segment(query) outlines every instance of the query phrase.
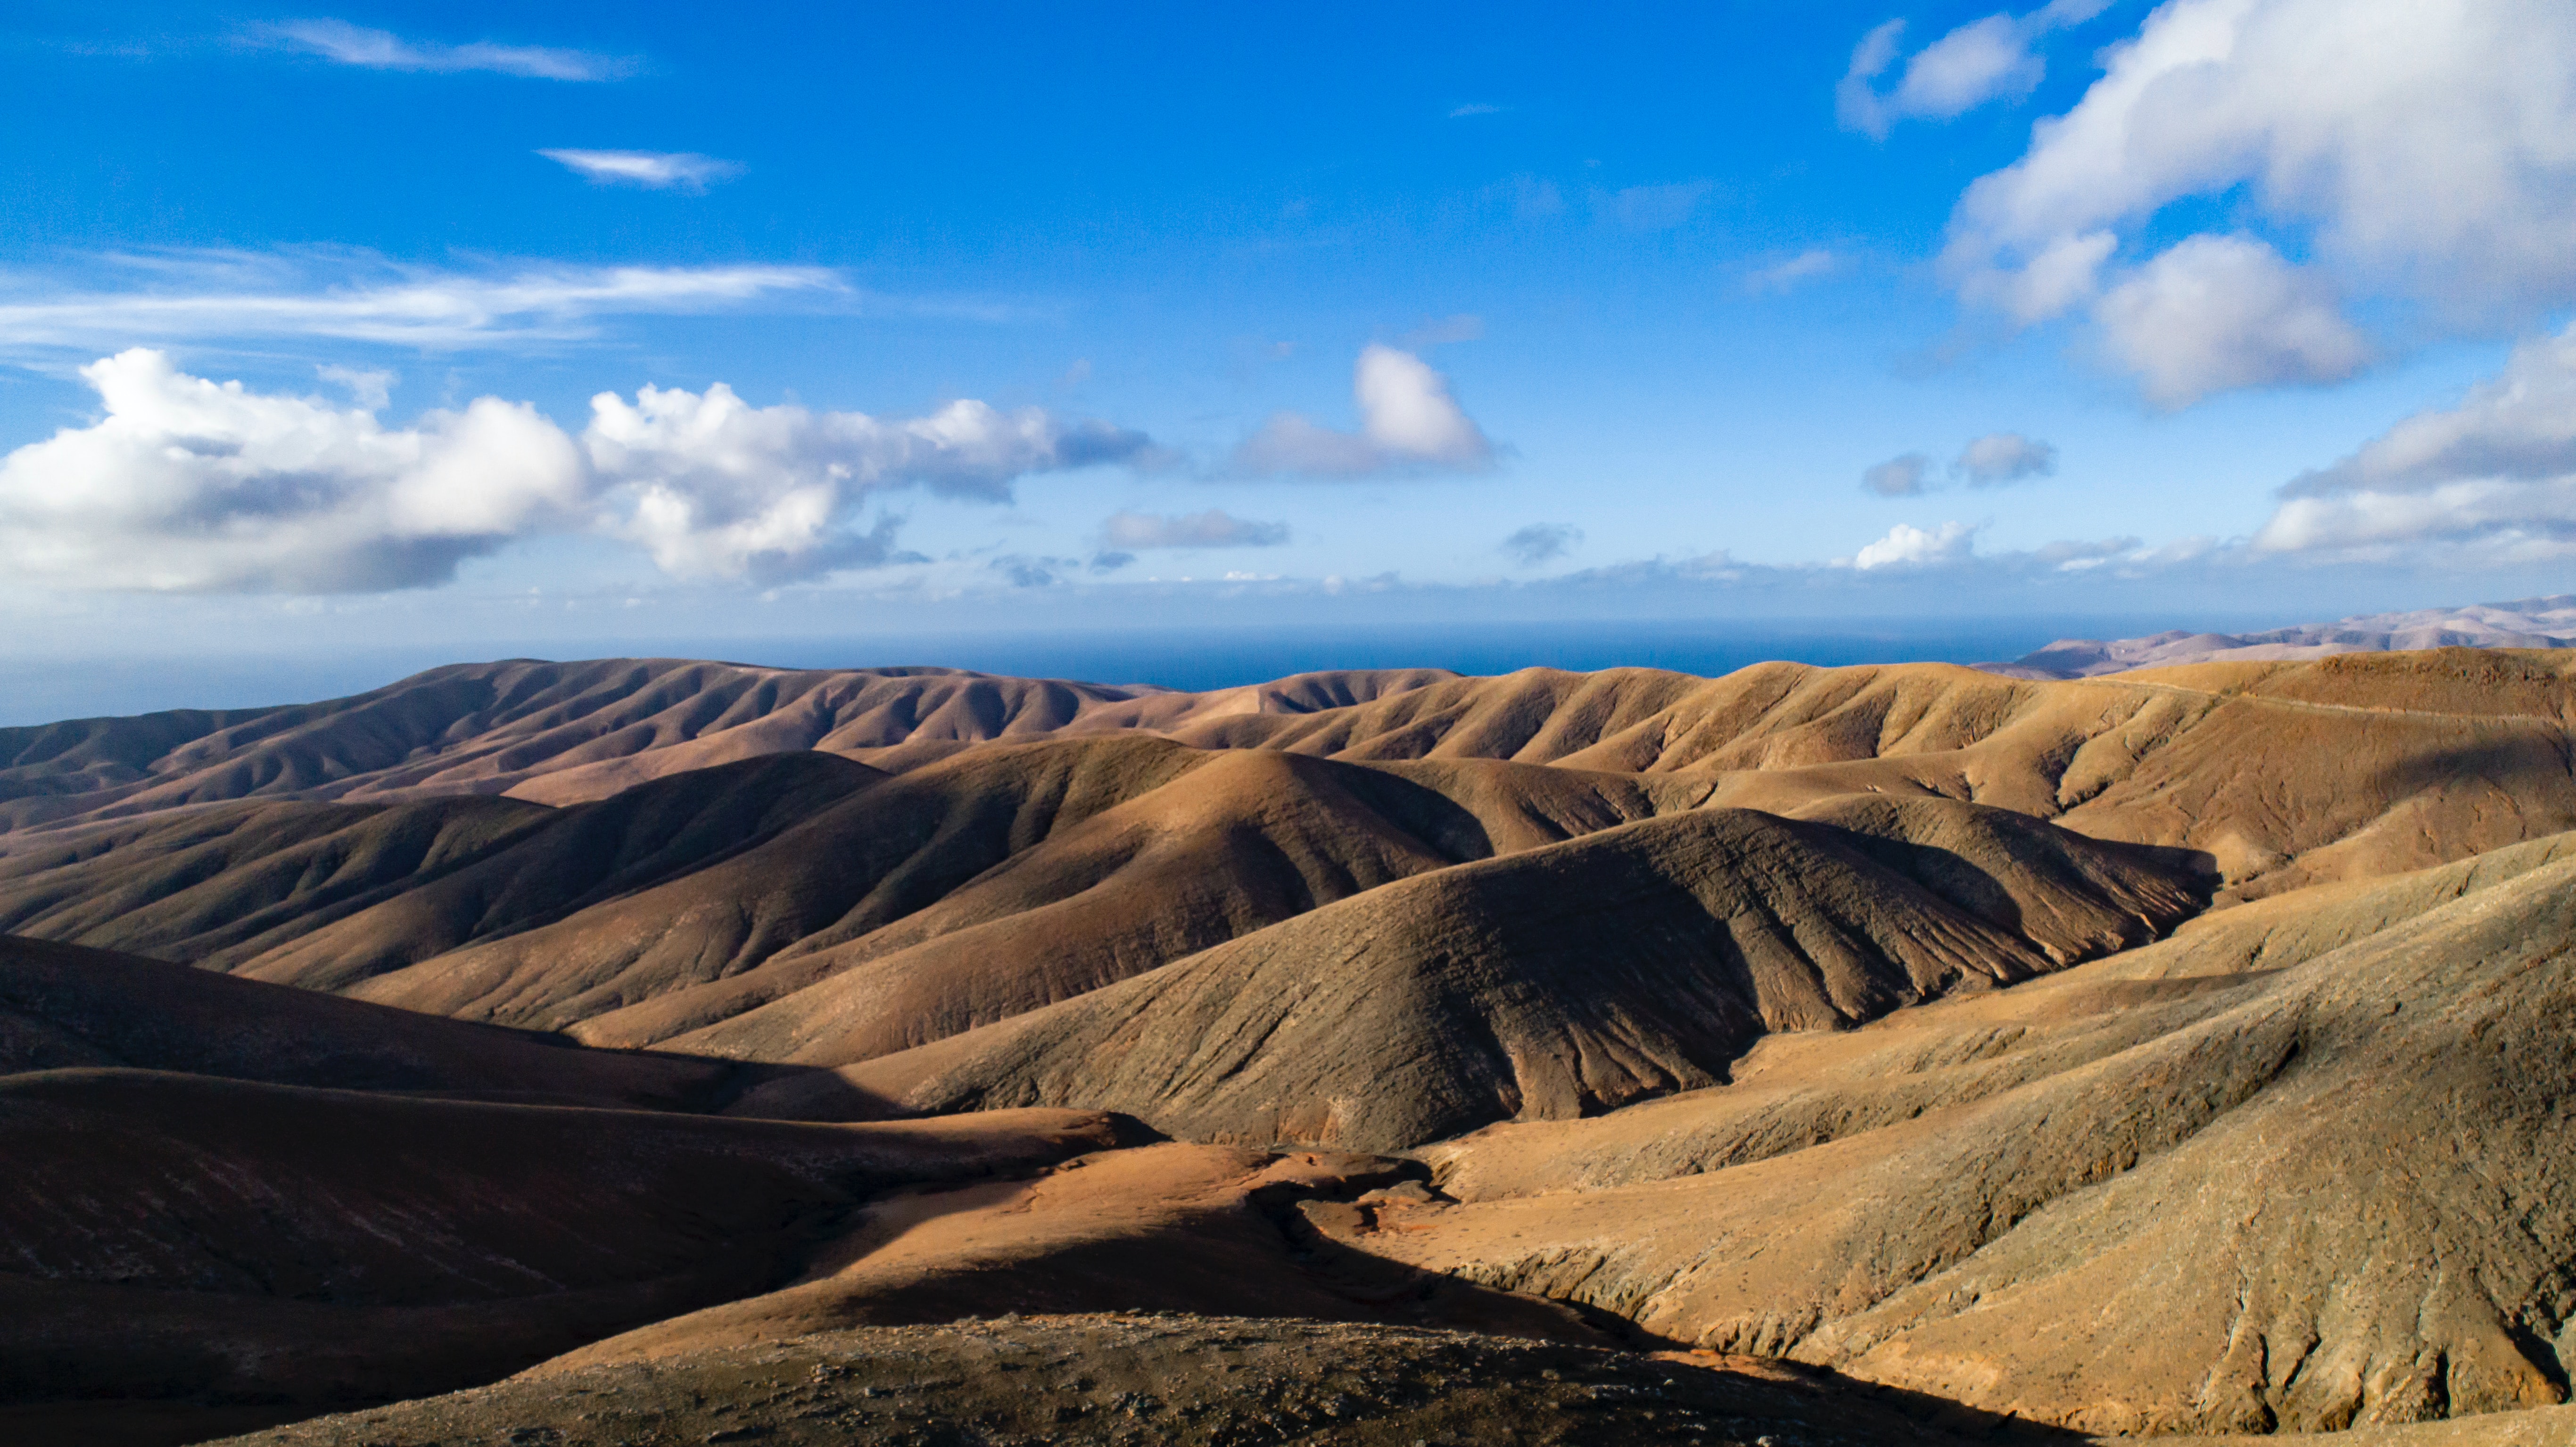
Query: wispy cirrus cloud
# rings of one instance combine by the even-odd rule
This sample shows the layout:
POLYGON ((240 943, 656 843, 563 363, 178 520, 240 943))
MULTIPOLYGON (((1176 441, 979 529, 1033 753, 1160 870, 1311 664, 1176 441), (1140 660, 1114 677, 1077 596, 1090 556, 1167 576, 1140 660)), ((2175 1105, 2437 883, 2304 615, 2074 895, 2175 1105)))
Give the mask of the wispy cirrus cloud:
POLYGON ((528 78, 586 82, 620 79, 640 72, 640 59, 572 49, 477 42, 453 45, 409 40, 387 31, 358 26, 342 20, 325 18, 293 21, 265 27, 258 33, 278 44, 340 64, 373 69, 418 72, 485 72, 528 78))
POLYGON ((548 148, 535 153, 560 164, 595 184, 703 192, 709 183, 733 178, 744 170, 740 163, 694 153, 548 148))
POLYGON ((192 251, 117 254, 51 270, 0 271, 0 350, 25 355, 72 349, 98 353, 135 345, 207 344, 309 338, 452 350, 554 343, 597 336, 602 319, 794 306, 1007 322, 1022 314, 1007 306, 884 296, 854 287, 834 270, 811 266, 607 267, 531 262, 475 268, 412 265, 361 252, 319 248, 268 252, 192 251))

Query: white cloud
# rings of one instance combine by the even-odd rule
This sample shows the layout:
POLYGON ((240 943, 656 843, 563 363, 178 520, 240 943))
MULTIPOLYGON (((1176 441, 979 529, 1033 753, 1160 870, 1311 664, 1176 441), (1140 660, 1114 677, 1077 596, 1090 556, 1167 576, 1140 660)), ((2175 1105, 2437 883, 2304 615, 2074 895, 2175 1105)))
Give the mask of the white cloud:
POLYGON ((2409 416, 2344 459, 2284 486, 2282 502, 2253 540, 2259 552, 2322 554, 2472 563, 2482 558, 2504 562, 2576 556, 2576 326, 2517 348, 2500 375, 2474 387, 2460 405, 2409 416))
POLYGON ((105 405, 102 419, 0 457, 0 557, 10 575, 68 586, 170 591, 359 592, 444 582, 459 562, 535 533, 595 530, 641 544, 672 575, 781 581, 889 559, 893 524, 858 533, 851 525, 866 499, 900 485, 1000 501, 1020 475, 1132 459, 1148 446, 1141 434, 962 400, 923 418, 882 420, 856 413, 749 407, 720 383, 701 393, 643 387, 632 404, 604 392, 579 443, 529 405, 488 397, 390 429, 377 420, 375 395, 352 408, 187 376, 157 351, 136 348, 81 369, 105 405))
POLYGON ((797 297, 854 297, 836 273, 816 267, 529 267, 508 273, 473 273, 398 265, 364 255, 338 252, 188 253, 111 257, 115 272, 143 284, 88 290, 42 274, 0 275, 0 346, 102 349, 136 343, 302 337, 455 349, 592 337, 599 317, 713 311, 797 297))
POLYGON ((1494 448, 1450 394, 1445 378, 1414 354, 1374 343, 1363 350, 1355 366, 1353 392, 1362 425, 1357 435, 1324 428, 1295 413, 1279 413, 1234 451, 1233 470, 1252 475, 1287 474, 1338 477, 1421 470, 1478 470, 1492 465, 1494 448))
POLYGON ((1839 264, 1838 258, 1829 250, 1814 247, 1782 261, 1750 273, 1745 280, 1746 291, 1757 294, 1785 294, 1805 281, 1831 274, 1839 264))
POLYGON ((158 590, 374 591, 443 582, 463 558, 492 551, 525 529, 570 524, 583 500, 585 472, 571 440, 527 404, 480 397, 460 411, 431 411, 410 429, 385 429, 367 408, 339 409, 311 399, 261 394, 179 373, 161 353, 135 348, 81 369, 106 408, 103 420, 18 449, 0 460, 0 553, 12 574, 76 586, 158 590))
POLYGON ((1498 114, 1506 108, 1498 105, 1483 103, 1469 103, 1456 106, 1447 113, 1447 119, 1459 119, 1498 114))
POLYGON ((2357 373, 2373 359, 2372 345, 2341 313, 2325 280, 2291 266, 2267 244, 2248 237, 2202 235, 2186 239, 2145 265, 2101 297, 2093 312, 2111 354, 2139 379, 2149 399, 2168 407, 2184 406, 2216 391, 2245 387, 2338 381, 2357 373))
POLYGON ((2106 8, 2110 0, 2060 0, 2021 18, 2000 12, 1952 29, 1909 59, 1894 89, 1881 93, 1876 82, 1897 62, 1906 22, 1892 19, 1868 32, 1856 46, 1846 73, 1836 92, 1838 118, 1846 128, 1884 139, 1897 121, 1913 118, 1947 120, 1994 100, 2026 98, 2045 76, 2045 62, 2033 49, 2033 42, 2052 31, 2089 20, 2106 8))
POLYGON ((1583 530, 1570 524, 1536 523, 1519 529, 1503 541, 1499 549, 1522 567, 1534 567, 1567 555, 1584 537, 1583 530))
POLYGON ((1194 514, 1162 515, 1121 510, 1102 522, 1101 541, 1105 549, 1132 551, 1172 549, 1275 546, 1289 541, 1289 527, 1284 523, 1238 519, 1216 508, 1194 514))
POLYGON ((610 523, 611 531, 647 547, 663 570, 682 576, 753 577, 767 582, 806 577, 869 560, 840 525, 868 494, 894 486, 917 483, 939 493, 1002 501, 1019 475, 1135 459, 1150 445, 1142 435, 1096 423, 1069 424, 1036 407, 1002 412, 980 401, 960 400, 924 418, 885 420, 854 412, 813 412, 789 404, 753 409, 720 382, 702 393, 644 386, 631 405, 613 393, 598 394, 583 442, 600 477, 630 495, 623 514, 610 523))
MULTIPOLYGON (((1972 300, 1997 304, 2025 324, 2061 314, 2130 283, 2100 272, 2117 242, 2178 201, 2242 192, 2241 216, 2302 237, 2310 266, 2333 284, 2291 275, 2274 251, 2274 283, 2128 296, 2116 319, 2155 312, 2154 337, 2112 339, 2167 399, 2187 399, 2218 387, 2337 375, 2361 364, 2357 333, 2329 318, 2327 296, 2367 291, 2422 302, 2447 326, 2514 325, 2576 298, 2576 10, 2557 0, 2169 0, 2148 17, 2135 38, 2108 53, 2105 73, 2067 114, 2038 124, 2025 156, 1972 185, 1955 210, 1944 264, 1972 300), (2250 339, 2265 363, 2238 370, 2195 363, 2174 336, 2250 339)), ((2206 265, 2220 255, 2185 244, 2165 253, 2206 265)))
POLYGON ((574 81, 601 81, 632 75, 640 68, 636 60, 568 49, 478 43, 450 45, 410 41, 385 31, 359 27, 338 19, 316 19, 276 25, 269 33, 288 46, 342 64, 377 69, 424 72, 489 72, 522 77, 574 81))
POLYGON ((672 153, 618 150, 555 149, 540 149, 536 154, 561 164, 596 184, 629 185, 652 189, 675 189, 701 193, 709 183, 731 178, 744 170, 740 164, 695 153, 672 153))
POLYGON ((2499 377, 2478 384, 2457 408, 2423 412, 2404 420, 2342 461, 2298 480, 2288 490, 2294 495, 2319 495, 2337 492, 2419 490, 2473 477, 2532 482, 2576 473, 2576 325, 2556 335, 2518 346, 2499 377))
POLYGON ((1847 565, 1865 572, 1882 568, 1935 566, 1966 561, 1972 556, 1975 527, 1952 520, 1929 532, 1903 523, 1897 524, 1882 538, 1862 547, 1847 565))
POLYGON ((1883 497, 1915 496, 1922 494, 1931 466, 1931 459, 1920 453, 1906 453, 1867 468, 1862 475, 1862 487, 1867 491, 1883 497))
POLYGON ((1995 486, 2055 473, 2058 451, 2052 444, 2016 433, 2002 432, 1981 436, 1969 442, 1951 465, 1953 475, 1964 479, 1972 486, 1995 486))
POLYGON ((380 411, 389 405, 391 388, 398 379, 394 372, 380 369, 358 369, 325 363, 316 368, 317 377, 324 382, 347 390, 360 408, 371 413, 380 411))

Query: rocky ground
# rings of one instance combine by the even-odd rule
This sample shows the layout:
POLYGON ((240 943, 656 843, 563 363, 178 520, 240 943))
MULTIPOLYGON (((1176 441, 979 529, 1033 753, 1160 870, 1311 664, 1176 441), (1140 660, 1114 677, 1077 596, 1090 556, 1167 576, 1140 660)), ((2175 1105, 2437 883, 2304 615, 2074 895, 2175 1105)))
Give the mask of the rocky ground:
MULTIPOLYGON (((1213 1447, 1260 1443, 1328 1443, 1353 1447, 1445 1447, 1500 1443, 1738 1444, 1742 1447, 1931 1447, 1970 1440, 1902 1415, 1903 1403, 1852 1385, 1759 1363, 1737 1370, 1643 1354, 1442 1331, 1284 1320, 1114 1314, 993 1319, 936 1326, 857 1329, 647 1362, 524 1375, 484 1389, 320 1419, 228 1440, 236 1447, 485 1447, 615 1447, 740 1442, 779 1447, 1004 1447, 1008 1444, 1104 1443, 1213 1447)), ((1986 1440, 2078 1441, 2045 1431, 1986 1440)))

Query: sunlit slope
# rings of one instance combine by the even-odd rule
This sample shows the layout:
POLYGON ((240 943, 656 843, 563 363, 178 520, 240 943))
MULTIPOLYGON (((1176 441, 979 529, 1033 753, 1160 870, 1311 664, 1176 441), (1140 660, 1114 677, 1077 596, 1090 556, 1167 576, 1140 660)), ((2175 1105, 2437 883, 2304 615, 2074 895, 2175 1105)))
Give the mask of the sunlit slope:
POLYGON ((990 741, 1143 732, 1206 748, 1288 751, 1358 760, 1499 759, 1617 772, 1714 772, 1725 777, 1720 801, 1776 809, 1855 789, 1930 792, 2057 818, 2103 837, 2204 849, 2249 893, 2417 867, 2576 825, 2566 759, 2571 707, 2568 652, 2446 649, 2267 664, 2212 664, 2078 681, 2024 681, 1934 664, 1827 669, 1766 663, 1714 680, 1640 669, 1459 678, 1430 669, 1306 675, 1263 686, 1194 694, 917 669, 798 671, 666 660, 458 665, 338 702, 231 713, 177 713, 0 730, 0 813, 13 851, 40 822, 55 826, 246 798, 393 799, 428 793, 507 793, 544 803, 585 802, 670 773, 772 753, 820 749, 901 771, 990 741))
POLYGON ((246 798, 356 799, 423 793, 514 793, 550 804, 599 798, 652 778, 766 754, 816 749, 907 765, 983 741, 1176 725, 1193 717, 1342 707, 1451 675, 1432 670, 1323 673, 1208 693, 998 677, 940 668, 793 670, 697 661, 612 659, 564 664, 526 660, 446 666, 346 699, 260 709, 174 712, 0 729, 0 832, 246 798))
MULTIPOLYGON (((2198 905, 2188 861, 2133 847, 2108 845, 1992 809, 1911 802, 1851 822, 1879 824, 1881 836, 1729 808, 1696 810, 1382 886, 1063 1004, 839 1073, 861 1092, 925 1112, 1065 1101, 1124 1111, 1191 1140, 1294 1141, 1367 1151, 1412 1147, 1500 1119, 1573 1117, 1724 1079, 1729 1063, 1765 1031, 1835 1029, 1956 990, 1992 988, 2155 936, 2198 905)), ((742 1108, 789 1105, 792 1083, 742 1108)), ((829 1043, 793 1058, 832 1065, 829 1043)))
POLYGON ((19 930, 129 949, 443 1014, 579 1031, 596 1042, 651 1044, 754 1013, 707 1049, 780 1058, 828 1037, 837 1061, 899 1049, 1078 993, 1390 880, 1693 805, 1709 785, 1477 761, 1376 768, 1267 752, 1210 753, 1139 735, 981 748, 894 777, 827 753, 777 755, 655 780, 603 801, 552 810, 507 800, 439 799, 403 805, 237 804, 145 821, 0 860, 0 920, 19 930))
POLYGON ((2553 839, 2370 887, 2339 886, 2208 916, 2165 941, 2004 992, 1898 1013, 1855 1033, 1769 1037, 1725 1087, 1644 1104, 1593 1120, 1503 1126, 1432 1151, 1454 1205, 1416 1210, 1394 1229, 1354 1232, 1364 1249, 1484 1284, 1588 1301, 1687 1342, 1790 1356, 1997 1411, 2100 1430, 2268 1430, 2497 1411, 2564 1400, 2568 1264, 2576 1254, 2576 1155, 2565 1086, 2576 1074, 2576 855, 2553 839))
POLYGON ((2576 826, 2576 788, 2567 764, 2576 699, 2569 652, 2450 649, 2275 664, 2216 664, 2083 681, 2031 682, 1933 664, 1826 669, 1763 663, 1713 681, 1633 668, 1578 675, 1538 669, 1495 679, 1458 679, 1330 713, 1210 720, 1175 733, 1202 746, 1279 748, 1355 759, 1489 757, 1617 771, 1722 773, 1717 801, 1785 811, 1834 794, 1880 791, 1940 794, 2052 818, 2099 837, 2205 849, 2238 885, 2258 894, 2323 879, 2394 873, 2576 826))
POLYGON ((795 752, 687 774, 632 789, 607 801, 559 810, 509 799, 447 796, 397 804, 238 803, 148 816, 0 856, 0 929, 235 969, 320 988, 337 988, 484 937, 536 925, 718 862, 884 775, 834 755, 795 752))

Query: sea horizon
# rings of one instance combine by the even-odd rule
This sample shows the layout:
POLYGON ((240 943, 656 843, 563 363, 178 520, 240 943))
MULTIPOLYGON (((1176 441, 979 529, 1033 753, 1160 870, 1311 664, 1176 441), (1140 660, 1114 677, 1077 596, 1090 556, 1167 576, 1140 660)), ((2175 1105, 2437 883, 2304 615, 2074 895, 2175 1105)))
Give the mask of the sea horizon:
POLYGON ((77 658, 44 656, 0 660, 0 728, 186 709, 240 709, 321 701, 362 693, 434 667, 521 657, 562 661, 614 657, 685 658, 794 669, 942 667, 999 675, 1202 692, 1324 670, 1436 668, 1485 677, 1537 666, 1584 672, 1617 667, 1650 667, 1712 678, 1769 660, 1824 666, 1934 662, 1967 664, 2012 660, 2060 639, 2133 637, 2177 627, 2225 633, 2280 625, 2277 620, 2229 616, 2069 615, 2038 618, 1862 618, 1523 622, 915 633, 874 636, 705 637, 645 636, 567 648, 561 639, 503 643, 475 653, 411 645, 312 656, 256 653, 77 658))

